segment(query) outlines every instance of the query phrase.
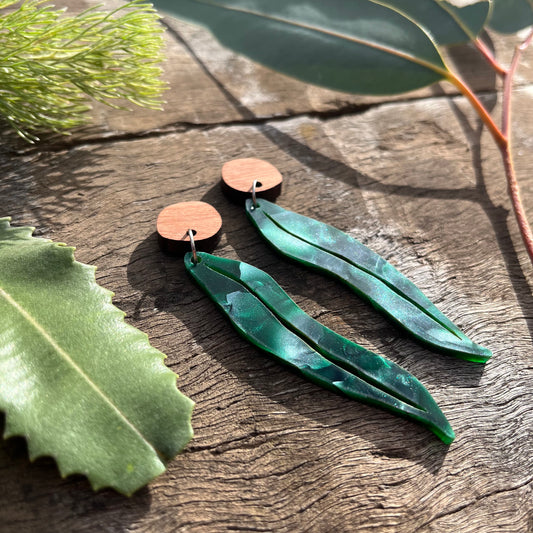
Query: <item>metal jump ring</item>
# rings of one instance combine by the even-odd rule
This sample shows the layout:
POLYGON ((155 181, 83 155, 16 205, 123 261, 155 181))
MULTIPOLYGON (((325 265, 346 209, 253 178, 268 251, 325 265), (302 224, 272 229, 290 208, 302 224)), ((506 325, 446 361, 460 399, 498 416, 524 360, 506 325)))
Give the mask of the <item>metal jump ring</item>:
POLYGON ((256 189, 258 182, 258 180, 254 180, 252 188, 252 199, 254 208, 257 207, 256 194, 256 189))
POLYGON ((197 256, 195 243, 193 235, 193 230, 189 229, 188 232, 189 237, 191 245, 191 249, 193 257, 192 260, 193 264, 198 264, 198 258, 197 256))

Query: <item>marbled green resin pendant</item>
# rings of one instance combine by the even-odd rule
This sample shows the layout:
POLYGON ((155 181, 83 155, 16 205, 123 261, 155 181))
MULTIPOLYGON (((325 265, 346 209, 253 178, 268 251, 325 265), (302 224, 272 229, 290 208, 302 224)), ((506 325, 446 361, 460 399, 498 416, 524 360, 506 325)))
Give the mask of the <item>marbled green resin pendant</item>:
POLYGON ((241 335, 253 344, 294 368, 298 369, 303 375, 320 385, 354 399, 378 406, 423 424, 448 445, 454 440, 455 435, 448 421, 424 386, 413 376, 396 364, 342 337, 313 319, 297 306, 276 282, 264 272, 246 263, 217 257, 203 252, 197 252, 197 262, 193 262, 193 253, 185 255, 185 266, 189 273, 227 316, 241 335))
POLYGON ((309 267, 317 269, 334 277, 348 285, 357 294, 368 301, 377 309, 401 326, 416 339, 437 350, 448 353, 470 361, 484 363, 493 355, 489 350, 474 343, 452 322, 408 279, 383 258, 347 234, 329 225, 284 209, 260 197, 256 206, 250 198, 246 202, 246 213, 264 238, 280 253, 309 267))

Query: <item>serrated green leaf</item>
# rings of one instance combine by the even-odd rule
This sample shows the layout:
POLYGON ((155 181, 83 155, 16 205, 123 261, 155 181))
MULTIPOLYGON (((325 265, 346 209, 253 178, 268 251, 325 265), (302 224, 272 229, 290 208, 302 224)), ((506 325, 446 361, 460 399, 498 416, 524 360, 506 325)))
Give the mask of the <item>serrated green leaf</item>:
POLYGON ((490 28, 498 32, 508 34, 514 33, 533 24, 533 2, 530 0, 492 0, 493 6, 489 24, 490 28))
POLYGON ((155 6, 179 17, 206 26, 227 47, 271 68, 310 83, 345 92, 372 94, 395 94, 429 85, 447 77, 448 71, 438 50, 429 35, 416 24, 393 9, 368 0, 298 0, 290 2, 283 0, 155 0, 155 6))
POLYGON ((26 437, 31 459, 44 455, 54 457, 63 476, 75 473, 86 475, 94 489, 110 487, 129 495, 165 470, 165 463, 182 450, 192 436, 190 420, 193 403, 176 389, 176 375, 163 364, 164 355, 149 344, 147 336, 124 322, 124 313, 111 304, 112 293, 95 284, 94 268, 74 261, 73 248, 32 236, 33 228, 12 228, 7 217, 0 220, 0 409, 6 413, 4 437, 21 436, 26 437))
POLYGON ((462 7, 458 7, 446 1, 440 0, 382 0, 381 3, 401 12, 421 26, 430 33, 436 43, 443 46, 465 43, 474 40, 484 27, 490 11, 490 2, 485 0, 462 7))

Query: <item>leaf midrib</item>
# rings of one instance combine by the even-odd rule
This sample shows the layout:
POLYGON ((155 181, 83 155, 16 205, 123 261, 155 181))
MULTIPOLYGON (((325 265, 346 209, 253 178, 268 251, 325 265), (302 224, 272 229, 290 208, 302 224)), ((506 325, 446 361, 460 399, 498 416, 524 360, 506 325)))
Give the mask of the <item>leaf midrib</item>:
POLYGON ((88 384, 104 401, 126 424, 133 432, 139 436, 144 443, 155 452, 158 457, 162 456, 150 442, 128 418, 104 393, 62 347, 58 344, 29 312, 21 305, 4 289, 0 286, 0 296, 20 314, 52 347, 58 353, 88 384))
MULTIPOLYGON (((456 23, 460 28, 473 42, 477 37, 463 21, 456 12, 451 9, 441 1, 437 0, 433 0, 441 9, 450 15, 450 16, 456 23)), ((485 21, 486 23, 486 18, 485 21)))
MULTIPOLYGON (((336 38, 343 39, 396 56, 429 69, 446 78, 448 77, 448 71, 445 66, 442 68, 430 62, 392 48, 370 41, 366 41, 355 37, 325 29, 317 26, 313 26, 295 21, 242 8, 232 7, 217 4, 209 0, 191 0, 202 4, 211 6, 213 7, 264 18, 274 21, 329 35, 336 38)), ((399 14, 399 12, 374 0, 370 0, 375 3, 389 9, 394 12, 399 14)), ((427 37, 431 42, 431 37, 427 37)))

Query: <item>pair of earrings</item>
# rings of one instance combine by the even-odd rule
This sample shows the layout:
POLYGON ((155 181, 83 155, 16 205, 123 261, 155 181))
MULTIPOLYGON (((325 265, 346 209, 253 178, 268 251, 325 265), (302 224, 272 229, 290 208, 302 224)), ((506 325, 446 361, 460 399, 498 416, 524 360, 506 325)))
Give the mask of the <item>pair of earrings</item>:
MULTIPOLYGON (((413 376, 398 365, 335 333, 306 314, 268 274, 244 262, 221 258, 199 250, 212 250, 218 241, 223 220, 213 207, 203 202, 187 202, 166 207, 158 217, 157 228, 161 247, 165 252, 173 254, 186 252, 184 259, 187 271, 229 319, 240 334, 253 344, 320 385, 354 399, 382 407, 394 413, 423 424, 448 445, 455 436, 450 424, 425 387, 413 376)), ((281 254, 299 263, 330 275, 344 283, 414 337, 431 348, 475 362, 485 362, 492 356, 490 351, 474 343, 452 322, 409 280, 384 259, 358 241, 334 227, 284 209, 271 202, 281 193, 282 177, 278 170, 267 162, 256 159, 238 159, 225 164, 222 171, 222 188, 232 198, 245 203, 246 214, 267 242, 281 254)))

